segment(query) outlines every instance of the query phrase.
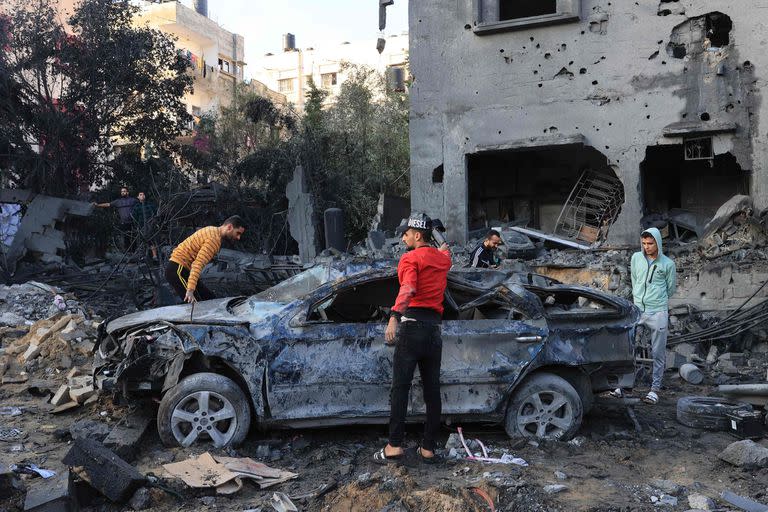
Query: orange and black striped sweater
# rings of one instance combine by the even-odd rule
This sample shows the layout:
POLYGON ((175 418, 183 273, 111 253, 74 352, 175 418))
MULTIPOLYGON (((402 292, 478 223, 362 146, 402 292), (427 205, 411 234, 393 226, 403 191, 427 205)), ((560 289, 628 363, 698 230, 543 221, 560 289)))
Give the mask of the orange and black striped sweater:
POLYGON ((183 266, 190 270, 190 274, 187 286, 187 290, 195 290, 201 273, 203 269, 214 257, 219 251, 221 247, 221 238, 217 226, 209 226, 200 229, 186 239, 173 250, 169 260, 183 266))

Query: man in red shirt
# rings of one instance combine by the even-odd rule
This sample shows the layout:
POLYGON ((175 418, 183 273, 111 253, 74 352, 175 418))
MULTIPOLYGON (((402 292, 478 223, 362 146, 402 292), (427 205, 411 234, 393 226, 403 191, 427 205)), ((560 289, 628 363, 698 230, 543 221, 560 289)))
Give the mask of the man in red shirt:
POLYGON ((380 463, 402 460, 404 456, 403 441, 409 394, 415 368, 419 366, 426 409, 426 420, 423 438, 417 454, 423 462, 434 463, 438 461, 434 451, 436 438, 439 432, 441 412, 440 381, 439 383, 442 347, 440 324, 443 311, 443 300, 447 282, 447 274, 451 266, 451 255, 445 243, 438 250, 432 246, 432 220, 424 214, 414 213, 397 230, 408 250, 401 258, 398 267, 400 287, 385 333, 385 341, 394 345, 389 444, 374 455, 374 461, 380 463))

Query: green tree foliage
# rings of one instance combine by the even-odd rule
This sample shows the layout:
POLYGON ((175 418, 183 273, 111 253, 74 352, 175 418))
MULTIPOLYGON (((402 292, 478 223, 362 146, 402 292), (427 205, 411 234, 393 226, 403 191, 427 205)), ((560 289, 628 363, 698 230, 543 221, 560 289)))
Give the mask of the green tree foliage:
POLYGON ((370 67, 346 64, 343 70, 347 75, 334 102, 323 109, 323 104, 326 100, 324 93, 310 84, 305 110, 300 159, 309 171, 316 207, 321 211, 329 207, 339 207, 344 211, 348 236, 351 241, 359 241, 365 237, 375 214, 379 194, 384 193, 407 196, 409 192, 409 178, 408 99, 406 94, 387 90, 383 77, 370 67))
POLYGON ((317 215, 314 221, 320 229, 320 212, 329 207, 339 207, 344 211, 349 241, 354 242, 364 239, 376 210, 379 193, 407 196, 409 189, 408 99, 406 94, 387 91, 383 77, 371 68, 351 65, 343 68, 347 76, 337 97, 331 100, 326 92, 310 81, 303 115, 298 122, 293 111, 240 88, 232 106, 222 109, 220 116, 203 116, 199 124, 193 147, 187 149, 187 161, 204 177, 237 190, 241 197, 240 204, 249 206, 238 213, 249 219, 249 236, 254 244, 249 249, 270 252, 287 247, 286 215, 288 206, 284 189, 298 164, 305 168, 317 215))
POLYGON ((136 8, 125 1, 101 0, 82 0, 69 21, 73 33, 68 33, 60 22, 53 0, 9 0, 8 14, 0 17, 0 109, 0 159, 0 167, 6 167, 16 185, 55 195, 72 195, 108 177, 114 142, 118 139, 143 144, 147 142, 159 148, 165 147, 182 133, 189 118, 182 100, 184 93, 191 89, 192 79, 187 72, 189 61, 176 52, 173 41, 158 30, 133 25, 136 8))
POLYGON ((230 187, 242 187, 261 186, 253 180, 258 178, 258 172, 247 165, 239 164, 244 160, 266 148, 272 149, 281 142, 280 132, 290 133, 295 127, 294 115, 289 110, 276 106, 272 101, 257 94, 246 84, 239 84, 229 105, 221 108, 219 113, 210 112, 203 114, 197 124, 192 146, 183 147, 182 151, 188 162, 196 171, 201 181, 213 180, 230 187))

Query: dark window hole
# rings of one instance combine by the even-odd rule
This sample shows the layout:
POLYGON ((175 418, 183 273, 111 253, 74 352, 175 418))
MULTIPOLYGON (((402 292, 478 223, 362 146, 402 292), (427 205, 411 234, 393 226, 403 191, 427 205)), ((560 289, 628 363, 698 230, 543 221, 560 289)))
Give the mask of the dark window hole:
POLYGON ((444 166, 445 165, 441 164, 439 166, 434 169, 433 168, 432 177, 432 182, 435 183, 443 183, 444 177, 444 166))

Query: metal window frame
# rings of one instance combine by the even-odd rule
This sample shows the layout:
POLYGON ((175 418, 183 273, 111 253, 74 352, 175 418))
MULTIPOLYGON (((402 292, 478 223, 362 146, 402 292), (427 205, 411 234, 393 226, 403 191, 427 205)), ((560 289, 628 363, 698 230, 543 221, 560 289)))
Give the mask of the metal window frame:
POLYGON ((557 13, 509 20, 499 21, 499 15, 500 9, 499 0, 472 0, 474 18, 473 29, 476 35, 483 35, 506 31, 519 30, 533 27, 573 22, 580 20, 581 10, 581 0, 557 0, 557 13), (487 14, 494 11, 496 17, 487 14))

